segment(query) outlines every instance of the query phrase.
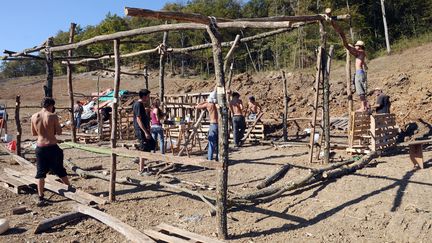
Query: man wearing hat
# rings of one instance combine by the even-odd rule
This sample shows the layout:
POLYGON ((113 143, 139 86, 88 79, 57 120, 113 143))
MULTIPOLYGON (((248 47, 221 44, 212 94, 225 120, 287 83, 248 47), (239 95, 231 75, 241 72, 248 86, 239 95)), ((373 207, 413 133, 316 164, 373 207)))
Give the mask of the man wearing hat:
POLYGON ((206 109, 209 113, 210 124, 208 132, 208 160, 213 160, 213 155, 216 154, 216 162, 218 159, 218 113, 216 105, 217 103, 217 91, 212 91, 206 101, 198 104, 194 107, 197 109, 206 109))
POLYGON ((377 87, 374 92, 377 98, 376 99, 376 104, 371 107, 375 108, 377 114, 383 114, 390 113, 390 109, 391 105, 390 99, 388 95, 384 94, 381 88, 377 87))
POLYGON ((335 30, 339 35, 343 42, 344 47, 355 57, 355 66, 356 70, 355 75, 354 82, 357 94, 359 95, 361 102, 361 108, 357 111, 366 111, 370 108, 367 101, 366 97, 367 91, 367 79, 366 74, 367 66, 365 62, 366 55, 364 42, 360 40, 357 41, 354 46, 353 46, 347 42, 346 37, 341 28, 337 25, 335 21, 330 21, 335 30))

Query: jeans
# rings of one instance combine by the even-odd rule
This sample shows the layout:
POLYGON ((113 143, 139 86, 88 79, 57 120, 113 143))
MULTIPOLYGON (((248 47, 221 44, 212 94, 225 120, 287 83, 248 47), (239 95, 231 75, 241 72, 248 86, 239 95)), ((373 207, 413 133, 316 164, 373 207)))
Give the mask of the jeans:
POLYGON ((76 128, 79 129, 80 129, 81 121, 81 115, 75 115, 74 119, 75 125, 76 128))
POLYGON ((215 123, 211 124, 210 123, 208 134, 208 160, 213 160, 213 154, 216 153, 216 161, 218 161, 218 124, 213 124, 215 123))
POLYGON ((151 134, 156 143, 158 139, 159 136, 159 147, 161 154, 163 154, 165 153, 164 138, 164 131, 162 127, 158 125, 152 125, 151 128, 151 134))
POLYGON ((241 143, 241 141, 243 138, 246 126, 245 120, 244 116, 236 115, 232 117, 233 127, 233 132, 234 142, 236 146, 239 146, 241 143))

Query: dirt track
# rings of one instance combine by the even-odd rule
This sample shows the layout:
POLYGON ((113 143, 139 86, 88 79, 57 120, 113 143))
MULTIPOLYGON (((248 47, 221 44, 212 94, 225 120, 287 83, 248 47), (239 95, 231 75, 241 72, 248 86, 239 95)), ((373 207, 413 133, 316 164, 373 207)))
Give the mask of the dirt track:
MULTIPOLYGON (((432 151, 430 146, 425 153, 426 169, 413 172, 407 151, 401 149, 398 155, 379 158, 368 167, 338 180, 314 185, 308 188, 288 193, 278 200, 256 206, 233 208, 229 214, 239 221, 229 220, 229 230, 234 242, 376 242, 432 242, 432 203, 430 199, 432 191, 432 151)), ((127 186, 118 186, 119 193, 118 202, 102 207, 106 212, 135 227, 139 230, 149 229, 163 222, 204 235, 215 237, 215 218, 209 215, 207 205, 198 200, 167 190, 154 190, 155 188, 135 188, 127 186)), ((394 110, 398 116, 400 124, 407 121, 422 118, 431 123, 432 113, 430 109, 432 103, 431 66, 430 51, 432 44, 409 50, 403 54, 380 58, 370 63, 369 78, 372 87, 381 86, 392 96, 394 110), (406 78, 398 79, 403 72, 406 78)), ((90 219, 66 225, 42 235, 33 235, 32 230, 40 220, 68 211, 69 201, 48 192, 47 196, 55 203, 52 207, 36 208, 30 195, 16 195, 0 187, 0 217, 11 217, 13 229, 0 238, 1 242, 49 241, 58 242, 124 242, 125 238, 97 221, 90 219), (10 208, 25 205, 31 212, 16 216, 10 216, 10 208)), ((307 171, 299 167, 308 167, 306 148, 299 147, 280 149, 262 145, 245 147, 231 153, 232 164, 229 177, 230 192, 238 193, 253 191, 257 181, 268 175, 282 164, 288 163, 300 166, 290 170, 280 184, 304 175, 307 171)), ((245 95, 254 94, 261 101, 267 96, 266 104, 280 99, 278 85, 281 81, 277 77, 279 73, 266 73, 249 79, 242 75, 237 77, 242 83, 233 82, 233 87, 245 95)), ((42 96, 42 78, 28 78, 0 82, 0 97, 12 106, 15 94, 21 94, 24 104, 34 104, 42 96)), ((313 79, 310 75, 293 74, 295 78, 290 84, 290 90, 295 90, 293 97, 297 116, 303 116, 308 110, 303 102, 311 95, 310 85, 313 79)), ((82 167, 101 164, 105 169, 109 169, 110 157, 97 155, 72 149, 65 149, 65 158, 70 158, 82 167)), ((176 78, 168 80, 169 93, 180 92, 191 87, 193 91, 208 91, 213 82, 194 79, 182 80, 176 78)), ((332 89, 336 97, 333 102, 332 115, 341 115, 344 111, 343 85, 344 81, 342 68, 335 68, 332 89)), ((86 180, 73 176, 72 183, 84 191, 98 195, 107 195, 108 183, 95 179, 86 180)), ((187 170, 175 173, 176 177, 214 185, 216 180, 214 171, 187 170)), ((93 92, 96 86, 95 76, 76 76, 76 92, 93 92)), ((126 159, 120 159, 118 177, 128 176, 138 178, 136 165, 126 159)), ((67 100, 65 79, 61 78, 55 80, 56 99, 64 105, 67 100)), ((122 88, 136 90, 142 86, 142 80, 125 79, 122 88)), ((9 164, 9 156, 1 155, 0 160, 0 169, 7 167, 20 168, 9 164)), ((112 80, 105 78, 102 82, 102 88, 111 87, 112 80)), ((24 139, 29 138, 28 123, 24 120, 24 139)), ((156 92, 157 77, 151 77, 151 89, 156 92)), ((267 115, 279 112, 273 107, 267 115)), ((22 116, 30 115, 32 111, 25 111, 22 116)), ((344 152, 338 150, 338 155, 347 156, 344 152)), ((204 191, 208 195, 213 195, 214 191, 204 191)))

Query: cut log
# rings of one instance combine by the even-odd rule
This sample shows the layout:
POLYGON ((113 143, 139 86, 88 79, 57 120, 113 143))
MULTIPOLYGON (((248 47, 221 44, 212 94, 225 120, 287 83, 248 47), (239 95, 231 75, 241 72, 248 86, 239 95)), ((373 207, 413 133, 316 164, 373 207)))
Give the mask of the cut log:
POLYGON ((114 217, 96 209, 84 205, 78 204, 72 205, 72 209, 76 211, 94 218, 112 228, 117 231, 123 235, 129 240, 133 242, 139 243, 146 242, 154 242, 153 240, 143 233, 114 217))
POLYGON ((68 212, 70 213, 63 214, 52 218, 46 219, 40 222, 36 227, 34 231, 34 234, 38 234, 46 231, 50 229, 55 226, 72 221, 79 218, 84 216, 82 213, 78 212, 68 212))
POLYGON ((27 208, 24 206, 20 207, 14 208, 11 210, 12 214, 12 215, 16 215, 23 214, 27 212, 27 208))
POLYGON ((9 220, 4 218, 0 218, 0 235, 7 231, 8 230, 10 226, 9 225, 9 220))
POLYGON ((263 181, 256 185, 257 190, 258 189, 261 189, 267 187, 272 184, 284 177, 286 173, 287 173, 291 166, 288 164, 286 165, 284 165, 278 169, 275 173, 265 178, 263 181))

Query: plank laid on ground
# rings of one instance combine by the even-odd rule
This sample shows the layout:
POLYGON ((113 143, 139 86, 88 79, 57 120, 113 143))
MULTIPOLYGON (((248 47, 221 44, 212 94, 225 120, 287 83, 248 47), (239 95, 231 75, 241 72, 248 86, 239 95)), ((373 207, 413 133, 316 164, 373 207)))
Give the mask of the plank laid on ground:
POLYGON ((111 151, 121 156, 124 154, 126 154, 132 157, 138 157, 143 158, 149 160, 157 160, 169 163, 197 166, 206 168, 217 169, 221 167, 221 164, 217 162, 214 162, 203 159, 178 156, 174 156, 169 154, 162 154, 156 153, 146 152, 135 150, 130 150, 122 148, 116 148, 111 151))
MULTIPOLYGON (((52 177, 48 176, 45 182, 45 188, 55 193, 80 203, 87 204, 91 205, 96 203, 102 205, 106 204, 107 202, 106 200, 90 194, 77 189, 73 192, 68 190, 68 186, 62 183, 55 181, 52 177)), ((37 184, 37 179, 36 179, 28 174, 34 173, 31 171, 24 171, 22 172, 6 168, 3 169, 8 175, 21 182, 25 184, 37 184)))
POLYGON ((17 194, 19 194, 22 188, 27 186, 27 184, 23 183, 22 182, 17 180, 10 176, 4 174, 0 174, 0 185, 6 189, 17 194))
POLYGON ((83 214, 90 216, 96 219, 110 227, 114 229, 126 237, 130 241, 139 243, 146 242, 154 242, 153 240, 143 233, 114 217, 96 209, 80 204, 72 204, 72 209, 83 214))
POLYGON ((162 230, 169 231, 167 232, 178 234, 178 235, 187 237, 192 240, 199 242, 208 243, 223 243, 223 242, 216 239, 214 239, 204 236, 193 233, 176 227, 163 223, 161 223, 156 227, 162 230))
POLYGON ((83 214, 79 212, 70 212, 65 214, 64 214, 51 218, 46 219, 40 222, 36 227, 34 231, 34 234, 38 234, 46 231, 50 229, 54 226, 58 225, 74 220, 83 216, 83 214))
POLYGON ((184 243, 189 243, 191 242, 180 238, 179 238, 162 233, 154 230, 144 230, 144 233, 152 238, 156 240, 161 240, 167 242, 184 243))

